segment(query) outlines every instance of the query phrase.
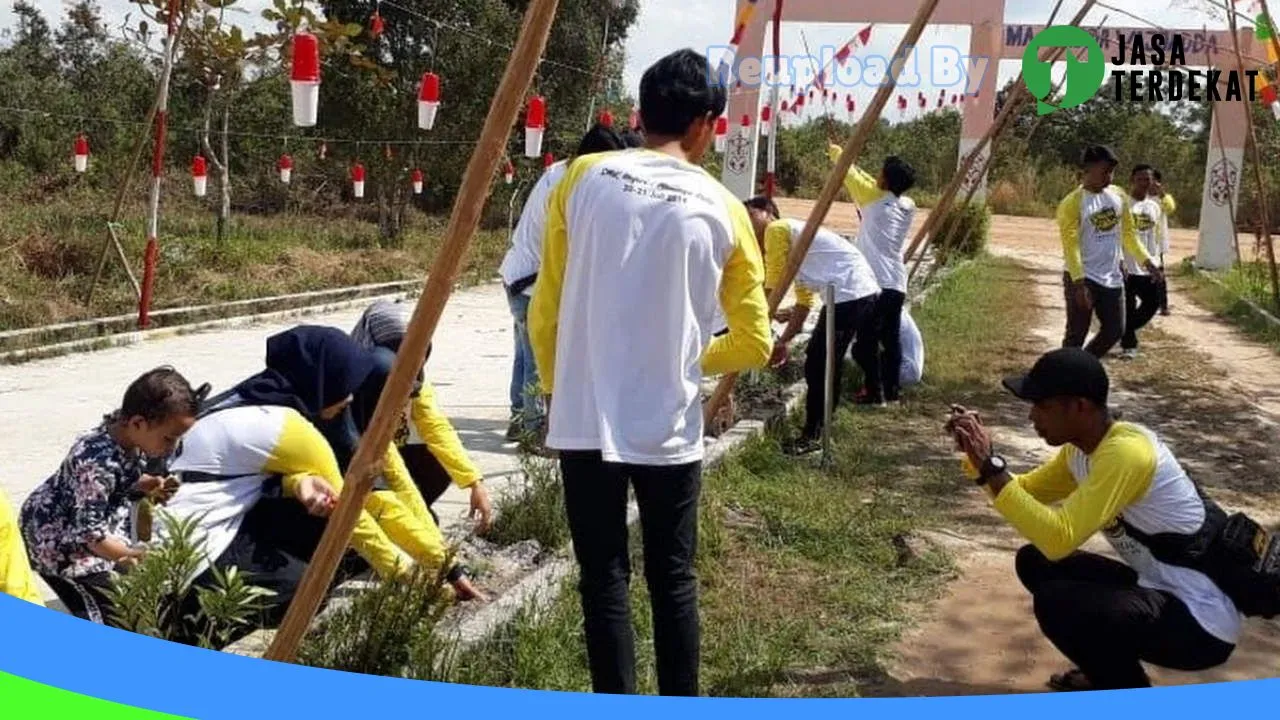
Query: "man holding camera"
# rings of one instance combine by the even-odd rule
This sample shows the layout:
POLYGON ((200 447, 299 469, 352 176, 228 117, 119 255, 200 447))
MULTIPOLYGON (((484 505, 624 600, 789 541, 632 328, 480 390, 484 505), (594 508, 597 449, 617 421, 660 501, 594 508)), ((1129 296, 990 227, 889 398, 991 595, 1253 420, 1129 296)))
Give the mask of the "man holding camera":
POLYGON ((1208 552, 1224 528, 1225 514, 1203 495, 1159 437, 1144 426, 1115 420, 1108 408, 1109 379, 1098 358, 1081 348, 1060 348, 1041 357, 1028 374, 1004 379, 1005 388, 1031 405, 1029 417, 1037 432, 1049 445, 1061 448, 1049 462, 1023 475, 1013 475, 993 449, 991 437, 978 415, 956 405, 946 427, 965 457, 967 475, 990 493, 995 508, 1029 543, 1016 554, 1016 573, 1033 598, 1035 616, 1043 633, 1077 668, 1050 678, 1050 687, 1059 690, 1125 689, 1151 686, 1141 662, 1184 671, 1202 670, 1224 663, 1233 651, 1241 630, 1242 616, 1232 599, 1208 574, 1218 575, 1208 552), (1121 561, 1078 550, 1101 529, 1121 561))

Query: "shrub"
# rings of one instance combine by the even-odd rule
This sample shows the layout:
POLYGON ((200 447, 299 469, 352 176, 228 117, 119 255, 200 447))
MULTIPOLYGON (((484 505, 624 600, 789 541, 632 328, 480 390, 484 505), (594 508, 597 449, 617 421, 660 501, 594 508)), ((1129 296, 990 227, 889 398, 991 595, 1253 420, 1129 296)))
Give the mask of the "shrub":
POLYGON ((989 238, 991 219, 991 212, 984 202, 971 202, 964 205, 954 206, 949 209, 938 227, 934 242, 939 262, 945 263, 957 258, 972 258, 984 250, 989 238))
POLYGON ((495 543, 504 546, 530 539, 536 540, 545 550, 557 549, 569 541, 569 533, 565 513, 561 480, 556 462, 532 455, 521 454, 522 486, 499 500, 495 509, 497 516, 486 538, 495 543))

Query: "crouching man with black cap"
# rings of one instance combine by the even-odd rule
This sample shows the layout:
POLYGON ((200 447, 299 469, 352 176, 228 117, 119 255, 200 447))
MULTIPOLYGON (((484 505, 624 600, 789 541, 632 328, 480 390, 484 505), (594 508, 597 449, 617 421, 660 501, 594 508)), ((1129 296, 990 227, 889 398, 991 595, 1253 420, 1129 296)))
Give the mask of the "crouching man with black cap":
POLYGON ((974 481, 988 489, 996 510, 1030 542, 1016 553, 1016 573, 1033 598, 1035 616, 1044 634, 1077 668, 1051 678, 1049 685, 1058 690, 1126 689, 1151 686, 1141 662, 1191 672, 1224 663, 1234 650, 1243 620, 1232 599, 1188 558, 1214 534, 1221 511, 1204 497, 1159 437, 1144 426, 1115 420, 1107 408, 1109 379, 1097 357, 1081 349, 1065 348, 1043 355, 1028 374, 1004 379, 1005 388, 1031 405, 1029 417, 1039 435, 1050 445, 1061 448, 1049 462, 1025 474, 1013 475, 993 449, 991 437, 977 414, 956 406, 946 428, 966 457, 966 471, 974 481), (1101 529, 1122 562, 1078 549, 1101 529))

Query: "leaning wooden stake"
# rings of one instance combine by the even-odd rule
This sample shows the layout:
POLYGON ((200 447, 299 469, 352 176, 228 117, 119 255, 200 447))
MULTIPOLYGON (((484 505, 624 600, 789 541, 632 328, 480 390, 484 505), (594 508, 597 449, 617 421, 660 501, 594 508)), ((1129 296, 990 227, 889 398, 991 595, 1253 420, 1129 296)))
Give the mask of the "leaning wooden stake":
MULTIPOLYGON (((909 54, 914 47, 940 0, 924 0, 895 53, 890 72, 873 97, 870 105, 847 142, 812 210, 800 237, 791 250, 782 277, 768 298, 770 318, 787 293, 814 238, 836 196, 840 192, 847 172, 861 152, 878 122, 883 109, 894 90, 909 54)), ((708 426, 732 391, 737 379, 736 372, 723 376, 704 407, 704 421, 708 426)))
MULTIPOLYGON (((960 187, 977 159, 992 140, 1007 127, 1024 101, 1031 98, 1025 85, 1021 70, 1013 82, 1012 97, 1008 99, 992 125, 966 156, 944 191, 937 204, 929 213, 904 254, 904 261, 913 257, 948 212, 960 187)), ((1088 0, 1069 24, 1078 26, 1097 0, 1088 0)), ((1058 62, 1066 48, 1054 48, 1048 59, 1049 64, 1058 62)), ((1051 25, 1063 1, 1058 0, 1054 7, 1049 21, 1051 25)))
POLYGON ((543 53, 557 9, 558 0, 532 0, 527 8, 520 33, 490 107, 482 133, 464 175, 440 252, 436 257, 367 430, 347 471, 343 492, 277 634, 264 657, 271 660, 291 662, 329 586, 372 486, 372 477, 367 471, 388 448, 400 410, 408 399, 412 384, 441 316, 463 258, 476 229, 495 171, 503 155, 507 136, 515 122, 543 53))
MULTIPOLYGON (((1277 268, 1274 248, 1271 236, 1267 194, 1260 147, 1258 141, 1252 115, 1253 109, 1246 100, 1242 100, 1245 104, 1244 110, 1252 154, 1258 192, 1259 215, 1262 227, 1262 241, 1267 253, 1271 281, 1273 309, 1280 308, 1280 275, 1277 268)), ((1234 13, 1228 13, 1229 27, 1231 34, 1240 77, 1245 77, 1245 68, 1238 37, 1238 25, 1234 13)))

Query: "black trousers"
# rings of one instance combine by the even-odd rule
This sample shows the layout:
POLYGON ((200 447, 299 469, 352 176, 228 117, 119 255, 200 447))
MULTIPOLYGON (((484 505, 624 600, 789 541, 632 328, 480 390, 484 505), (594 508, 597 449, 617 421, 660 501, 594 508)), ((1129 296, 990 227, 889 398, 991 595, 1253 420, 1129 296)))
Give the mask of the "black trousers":
POLYGON ((638 466, 603 462, 600 451, 560 451, 567 516, 575 555, 580 569, 580 590, 587 650, 593 689, 595 693, 634 694, 636 686, 633 630, 629 594, 631 570, 626 519, 629 486, 633 487, 639 508, 643 543, 644 573, 650 596, 659 694, 670 696, 697 696, 699 688, 700 632, 694 564, 697 545, 697 517, 701 483, 701 462, 672 466, 638 466))
POLYGON ((1150 687, 1150 681, 1140 662, 1183 671, 1197 671, 1220 665, 1227 660, 1235 647, 1209 634, 1198 624, 1183 602, 1168 593, 1138 586, 1136 571, 1124 564, 1095 554, 1079 552, 1057 562, 1049 561, 1037 548, 1027 544, 1016 555, 1016 571, 1021 582, 1032 594, 1036 618, 1044 635, 1085 674, 1095 690, 1150 687))
MULTIPOLYGON (((867 297, 835 304, 834 312, 829 316, 827 307, 823 307, 807 344, 804 371, 807 386, 805 423, 803 433, 804 437, 811 439, 818 437, 823 427, 824 413, 826 346, 826 323, 834 316, 835 350, 833 404, 833 410, 839 403, 845 355, 856 338, 872 334, 874 330, 876 297, 867 297)), ((857 360, 865 376, 874 364, 874 360, 858 355, 857 360)))
POLYGON ((901 314, 905 301, 905 294, 896 290, 882 289, 874 305, 872 331, 858 335, 853 352, 866 376, 865 386, 871 398, 895 402, 899 397, 902 352, 900 335, 901 327, 901 314))
POLYGON ((1137 331, 1146 326, 1159 310, 1163 295, 1163 286, 1150 276, 1144 275, 1128 275, 1125 282, 1125 330, 1120 344, 1123 349, 1138 348, 1137 331))
POLYGON ((1085 285, 1092 304, 1092 309, 1080 307, 1073 301, 1070 276, 1064 272, 1064 291, 1067 320, 1063 343, 1063 347, 1080 347, 1100 358, 1106 355, 1122 337, 1125 329, 1125 301, 1123 288, 1108 288, 1086 278, 1085 285), (1085 342, 1094 314, 1100 322, 1099 330, 1086 346, 1085 342))

